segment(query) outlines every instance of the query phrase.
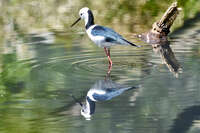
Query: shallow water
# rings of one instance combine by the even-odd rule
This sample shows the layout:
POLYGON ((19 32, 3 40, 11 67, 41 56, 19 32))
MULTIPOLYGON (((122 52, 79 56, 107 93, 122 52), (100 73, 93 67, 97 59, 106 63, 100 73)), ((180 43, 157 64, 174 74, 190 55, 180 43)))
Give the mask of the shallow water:
POLYGON ((170 46, 166 48, 158 48, 153 50, 151 46, 129 35, 125 36, 130 40, 143 46, 142 48, 116 46, 111 49, 111 56, 113 63, 110 78, 113 82, 125 86, 139 86, 137 89, 129 90, 110 100, 96 103, 96 110, 89 121, 84 118, 80 113, 81 108, 74 100, 71 96, 72 95, 82 102, 84 102, 88 91, 94 84, 100 80, 106 80, 108 65, 103 49, 96 46, 90 41, 84 33, 51 33, 20 35, 12 35, 10 39, 1 45, 1 73, 0 92, 1 96, 0 105, 0 132, 10 132, 14 133, 25 132, 41 132, 56 133, 65 132, 76 133, 85 132, 89 133, 108 132, 113 132, 117 133, 121 132, 154 133, 170 133, 185 132, 196 133, 200 131, 200 78, 199 74, 200 56, 199 33, 200 21, 187 28, 182 29, 170 38, 170 46), (176 69, 172 68, 170 63, 175 64, 176 69))

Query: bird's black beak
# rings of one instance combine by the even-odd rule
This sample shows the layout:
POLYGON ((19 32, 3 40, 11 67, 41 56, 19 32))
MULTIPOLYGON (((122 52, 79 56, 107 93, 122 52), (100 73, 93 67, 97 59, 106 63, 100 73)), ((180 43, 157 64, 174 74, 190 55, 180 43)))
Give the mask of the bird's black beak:
POLYGON ((80 17, 70 26, 72 27, 81 20, 81 17, 80 17))
POLYGON ((80 106, 83 107, 83 104, 80 102, 76 102, 79 103, 80 106))
POLYGON ((81 107, 84 105, 71 94, 70 96, 71 96, 77 104, 78 102, 81 107))

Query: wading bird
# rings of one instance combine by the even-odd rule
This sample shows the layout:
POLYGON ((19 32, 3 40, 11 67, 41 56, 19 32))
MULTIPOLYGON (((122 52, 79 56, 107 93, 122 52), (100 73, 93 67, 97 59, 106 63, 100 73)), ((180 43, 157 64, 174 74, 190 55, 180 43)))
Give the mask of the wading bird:
POLYGON ((105 27, 103 26, 97 25, 94 23, 94 19, 92 11, 87 7, 83 7, 79 12, 80 17, 71 25, 71 27, 73 26, 82 19, 85 21, 85 25, 86 31, 89 37, 94 43, 100 47, 103 47, 108 58, 109 62, 109 69, 108 73, 109 73, 112 67, 112 61, 110 57, 110 47, 114 45, 129 45, 137 47, 141 47, 137 45, 136 45, 125 39, 119 34, 115 32, 115 31, 110 28, 105 27))

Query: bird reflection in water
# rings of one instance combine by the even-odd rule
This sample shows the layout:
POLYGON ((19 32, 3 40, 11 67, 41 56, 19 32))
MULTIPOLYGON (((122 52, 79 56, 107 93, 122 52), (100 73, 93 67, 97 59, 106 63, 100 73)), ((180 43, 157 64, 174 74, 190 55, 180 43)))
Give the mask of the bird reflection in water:
POLYGON ((77 101, 76 102, 80 104, 81 108, 81 115, 85 117, 87 119, 85 120, 90 120, 91 116, 95 113, 96 103, 96 102, 100 102, 110 100, 115 97, 119 96, 120 95, 126 91, 133 89, 137 89, 139 87, 132 86, 130 87, 123 85, 118 84, 114 82, 109 78, 104 79, 106 80, 100 80, 96 81, 94 85, 91 87, 87 93, 85 104, 83 104, 79 101, 76 100, 74 96, 73 98, 77 101))
POLYGON ((170 46, 170 45, 169 41, 165 40, 167 41, 162 41, 158 43, 160 44, 152 44, 153 50, 156 53, 160 55, 161 59, 163 64, 167 64, 166 65, 170 71, 171 72, 175 75, 176 78, 178 78, 179 73, 182 73, 182 70, 181 65, 180 65, 175 57, 175 56, 170 46))

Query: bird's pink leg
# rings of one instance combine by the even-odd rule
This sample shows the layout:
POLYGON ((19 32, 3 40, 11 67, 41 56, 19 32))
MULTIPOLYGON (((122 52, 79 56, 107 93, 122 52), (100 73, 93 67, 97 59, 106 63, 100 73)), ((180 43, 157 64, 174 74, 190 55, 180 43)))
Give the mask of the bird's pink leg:
POLYGON ((106 47, 104 47, 104 51, 105 51, 107 58, 108 56, 108 51, 106 47))
POLYGON ((104 47, 104 50, 108 58, 110 66, 111 65, 112 67, 112 61, 110 57, 110 49, 108 49, 104 47))
POLYGON ((106 49, 108 50, 108 57, 109 63, 112 67, 112 61, 110 57, 110 49, 106 49))
POLYGON ((110 49, 108 49, 104 47, 104 50, 107 56, 109 61, 109 66, 107 74, 108 73, 109 74, 112 68, 112 61, 110 57, 110 49))

